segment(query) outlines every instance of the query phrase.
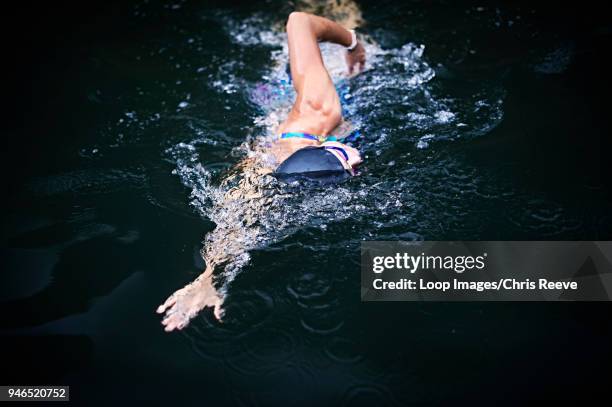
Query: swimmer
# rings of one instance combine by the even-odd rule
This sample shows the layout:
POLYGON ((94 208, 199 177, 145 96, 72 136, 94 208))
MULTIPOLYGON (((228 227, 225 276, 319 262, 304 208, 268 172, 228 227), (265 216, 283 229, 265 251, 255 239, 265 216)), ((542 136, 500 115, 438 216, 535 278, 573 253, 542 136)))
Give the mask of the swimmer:
MULTIPOLYGON (((304 12, 294 12, 289 15, 286 27, 288 37, 290 68, 293 85, 298 95, 286 119, 278 128, 278 138, 272 145, 269 151, 277 167, 272 174, 283 181, 304 178, 324 182, 334 182, 343 180, 355 174, 354 169, 362 160, 357 150, 339 141, 343 138, 337 132, 342 122, 342 114, 339 96, 329 74, 324 65, 318 42, 330 42, 346 47, 345 56, 349 76, 363 71, 366 56, 364 47, 354 32, 329 19, 304 12)), ((167 332, 186 327, 191 319, 206 307, 213 307, 216 319, 221 320, 223 313, 222 306, 223 300, 212 281, 215 268, 244 253, 243 242, 253 234, 256 241, 257 228, 246 231, 238 226, 247 223, 256 223, 254 219, 265 207, 254 179, 267 171, 247 159, 238 166, 243 172, 238 186, 230 189, 224 198, 228 208, 234 202, 239 202, 242 213, 237 216, 236 222, 217 229, 207 236, 203 253, 207 269, 196 280, 176 292, 157 308, 157 313, 166 314, 162 322, 167 332)), ((235 176, 230 175, 223 183, 229 184, 235 176)))

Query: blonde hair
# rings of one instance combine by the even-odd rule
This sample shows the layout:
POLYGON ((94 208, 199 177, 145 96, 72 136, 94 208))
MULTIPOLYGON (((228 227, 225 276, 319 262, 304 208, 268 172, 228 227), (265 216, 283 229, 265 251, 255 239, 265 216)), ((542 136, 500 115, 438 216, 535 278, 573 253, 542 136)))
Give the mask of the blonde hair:
POLYGON ((353 29, 363 24, 363 19, 361 11, 358 5, 352 0, 295 0, 293 3, 296 11, 302 11, 326 17, 340 24, 348 29, 353 29))

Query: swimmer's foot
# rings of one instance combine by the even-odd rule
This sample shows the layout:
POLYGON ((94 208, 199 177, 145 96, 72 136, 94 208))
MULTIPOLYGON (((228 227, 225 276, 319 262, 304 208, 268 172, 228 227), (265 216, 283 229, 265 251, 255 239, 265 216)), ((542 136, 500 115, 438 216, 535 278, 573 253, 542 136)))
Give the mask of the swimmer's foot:
POLYGON ((157 309, 157 313, 166 313, 162 323, 166 332, 170 332, 176 329, 180 330, 186 327, 192 319, 203 309, 207 307, 214 307, 214 314, 217 320, 221 320, 223 313, 222 305, 223 301, 216 290, 212 283, 212 276, 204 274, 194 281, 173 294, 161 305, 157 309))

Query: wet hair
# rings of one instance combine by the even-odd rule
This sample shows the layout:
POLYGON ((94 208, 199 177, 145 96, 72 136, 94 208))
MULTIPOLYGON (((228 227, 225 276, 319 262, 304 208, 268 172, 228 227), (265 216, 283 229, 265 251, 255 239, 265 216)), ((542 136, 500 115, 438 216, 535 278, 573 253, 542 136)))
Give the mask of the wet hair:
POLYGON ((349 178, 350 174, 334 154, 321 147, 308 146, 300 149, 295 152, 279 165, 274 174, 279 180, 286 182, 291 182, 301 180, 313 181, 324 184, 341 182, 349 178))

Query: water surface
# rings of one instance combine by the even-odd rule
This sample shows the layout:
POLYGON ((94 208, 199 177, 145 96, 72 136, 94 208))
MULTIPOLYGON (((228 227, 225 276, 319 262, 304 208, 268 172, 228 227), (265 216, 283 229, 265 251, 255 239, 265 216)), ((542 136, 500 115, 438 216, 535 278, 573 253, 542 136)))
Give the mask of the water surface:
POLYGON ((593 10, 577 13, 532 4, 508 4, 361 2, 369 61, 363 74, 347 81, 337 47, 324 45, 323 56, 343 99, 345 115, 364 135, 355 143, 366 157, 358 176, 337 187, 309 188, 269 184, 270 200, 252 223, 239 226, 244 249, 226 273, 226 322, 219 324, 205 311, 183 333, 165 335, 153 310, 164 298, 203 271, 202 242, 215 227, 235 226, 249 208, 218 208, 222 180, 232 166, 255 152, 252 146, 269 139, 291 103, 292 91, 287 83, 284 20, 292 6, 283 2, 240 4, 149 1, 101 7, 92 14, 70 9, 79 18, 46 38, 33 36, 38 48, 18 94, 30 103, 14 116, 27 118, 9 129, 21 141, 8 154, 21 158, 17 167, 5 161, 8 193, 2 231, 2 342, 26 355, 10 366, 12 383, 67 383, 76 402, 104 405, 121 401, 197 405, 219 403, 245 405, 396 405, 473 400, 477 394, 503 404, 526 396, 542 397, 565 385, 585 386, 603 380, 588 373, 596 362, 608 358, 609 324, 603 324, 606 306, 583 304, 362 304, 359 300, 359 243, 363 240, 533 240, 610 239, 612 228, 604 138, 610 134, 606 116, 608 74, 604 70, 611 24, 593 10), (563 375, 562 371, 581 371, 580 378, 563 375))

